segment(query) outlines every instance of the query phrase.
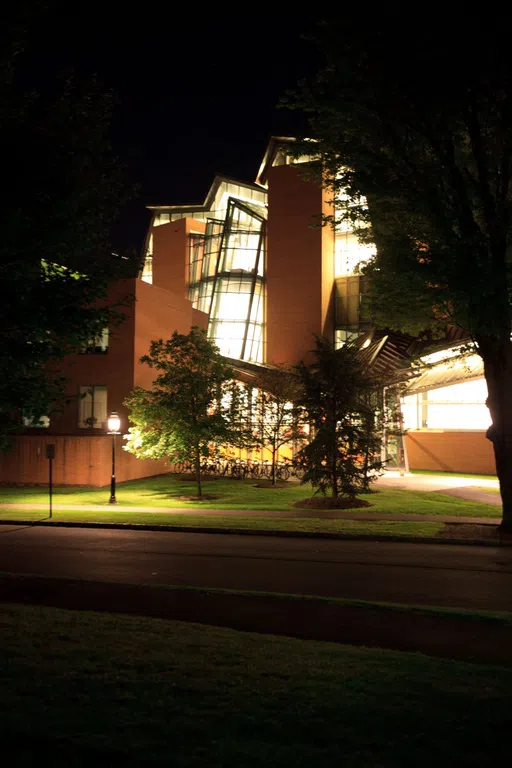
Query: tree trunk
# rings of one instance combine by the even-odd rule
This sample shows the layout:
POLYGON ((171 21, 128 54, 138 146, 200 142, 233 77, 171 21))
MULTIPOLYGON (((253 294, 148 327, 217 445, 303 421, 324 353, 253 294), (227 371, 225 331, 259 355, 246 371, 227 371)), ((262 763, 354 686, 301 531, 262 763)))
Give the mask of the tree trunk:
POLYGON ((337 424, 335 419, 333 419, 333 424, 332 443, 331 447, 332 453, 332 463, 331 467, 332 477, 332 497, 337 500, 339 496, 338 481, 338 470, 337 437, 337 424))
POLYGON ((276 486, 276 455, 277 451, 275 441, 274 439, 272 446, 272 465, 271 478, 272 486, 276 486))
POLYGON ((488 392, 487 404, 492 418, 492 424, 487 431, 487 437, 493 444, 496 466, 496 472, 499 480, 502 503, 502 522, 500 527, 502 531, 512 532, 512 345, 509 341, 492 343, 477 339, 483 360, 488 392))
POLYGON ((202 493, 201 470, 201 457, 199 448, 196 448, 195 467, 196 475, 196 479, 198 491, 198 497, 202 497, 202 493))

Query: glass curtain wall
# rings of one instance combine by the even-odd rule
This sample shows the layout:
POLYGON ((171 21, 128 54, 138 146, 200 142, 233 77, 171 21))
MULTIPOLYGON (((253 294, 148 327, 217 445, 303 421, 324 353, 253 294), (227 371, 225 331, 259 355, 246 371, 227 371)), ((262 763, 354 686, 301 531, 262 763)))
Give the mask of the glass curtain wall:
POLYGON ((229 197, 225 221, 209 220, 205 235, 192 235, 190 239, 189 262, 189 297, 196 308, 209 314, 208 336, 225 356, 256 362, 264 362, 264 286, 266 221, 263 209, 229 197))

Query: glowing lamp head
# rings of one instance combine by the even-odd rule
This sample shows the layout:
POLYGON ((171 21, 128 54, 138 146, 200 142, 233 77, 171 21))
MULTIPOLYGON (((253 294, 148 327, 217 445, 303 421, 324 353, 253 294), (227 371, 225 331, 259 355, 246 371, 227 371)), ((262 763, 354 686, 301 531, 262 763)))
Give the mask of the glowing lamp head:
POLYGON ((108 431, 112 433, 117 433, 120 429, 121 422, 117 412, 112 412, 108 420, 108 431))

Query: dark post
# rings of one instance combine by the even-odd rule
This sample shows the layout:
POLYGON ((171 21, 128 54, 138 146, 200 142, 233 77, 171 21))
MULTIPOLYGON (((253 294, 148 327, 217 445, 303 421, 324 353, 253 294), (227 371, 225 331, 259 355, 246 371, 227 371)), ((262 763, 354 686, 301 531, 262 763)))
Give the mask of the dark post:
POLYGON ((107 422, 108 426, 108 434, 112 435, 112 461, 111 484, 111 492, 109 502, 111 504, 117 503, 116 494, 115 460, 115 439, 117 434, 121 434, 119 430, 121 425, 121 422, 117 412, 113 411, 107 422))
POLYGON ((111 493, 109 501, 110 504, 113 504, 117 503, 116 494, 116 489, 115 466, 115 443, 116 433, 112 433, 112 462, 111 485, 111 493))
POLYGON ((46 444, 46 457, 49 461, 49 518, 52 519, 52 497, 53 487, 52 468, 53 460, 55 457, 55 444, 46 444))

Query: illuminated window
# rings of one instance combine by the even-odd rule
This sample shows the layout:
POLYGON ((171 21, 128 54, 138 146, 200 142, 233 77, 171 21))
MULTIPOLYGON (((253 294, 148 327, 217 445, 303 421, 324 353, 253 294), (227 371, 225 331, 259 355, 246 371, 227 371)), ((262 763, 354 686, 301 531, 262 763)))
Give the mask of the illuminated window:
POLYGON ((38 417, 23 417, 23 426, 27 428, 48 428, 50 424, 50 420, 48 416, 44 415, 38 417))
POLYGON ((102 385, 82 385, 79 389, 80 398, 79 401, 79 411, 78 426, 81 428, 105 429, 107 421, 107 387, 102 385))
POLYGON ((208 222, 206 230, 203 258, 202 262, 201 279, 213 278, 216 273, 224 223, 223 221, 212 220, 208 222))
POLYGON ((355 330, 339 329, 335 329, 335 349, 338 349, 356 340, 363 331, 355 330))
POLYGON ((205 245, 205 235, 194 233, 190 235, 189 246, 189 273, 188 277, 189 293, 189 298, 192 302, 194 308, 198 308, 199 296, 199 282, 201 278, 202 269, 205 245))
POLYGON ((336 235, 335 242, 335 277, 338 277, 355 274, 358 270, 358 265, 364 265, 375 253, 375 246, 363 244, 359 243, 357 236, 346 232, 341 232, 336 235))
MULTIPOLYGON (((230 198, 225 222, 211 221, 207 225, 202 262, 201 277, 198 283, 189 286, 189 297, 196 302, 199 309, 210 314, 208 336, 225 356, 260 362, 264 360, 264 314, 265 220, 264 211, 252 206, 230 198)), ((190 265, 195 261, 192 250, 196 245, 191 243, 190 265)))
POLYGON ((490 412, 485 404, 487 396, 487 388, 485 379, 479 379, 430 390, 426 392, 410 395, 403 398, 402 407, 405 429, 420 429, 486 430, 491 424, 490 412))
POLYGON ((153 242, 153 238, 152 233, 149 238, 148 245, 148 249, 146 253, 141 276, 141 280, 148 283, 152 284, 153 280, 152 260, 153 242))

